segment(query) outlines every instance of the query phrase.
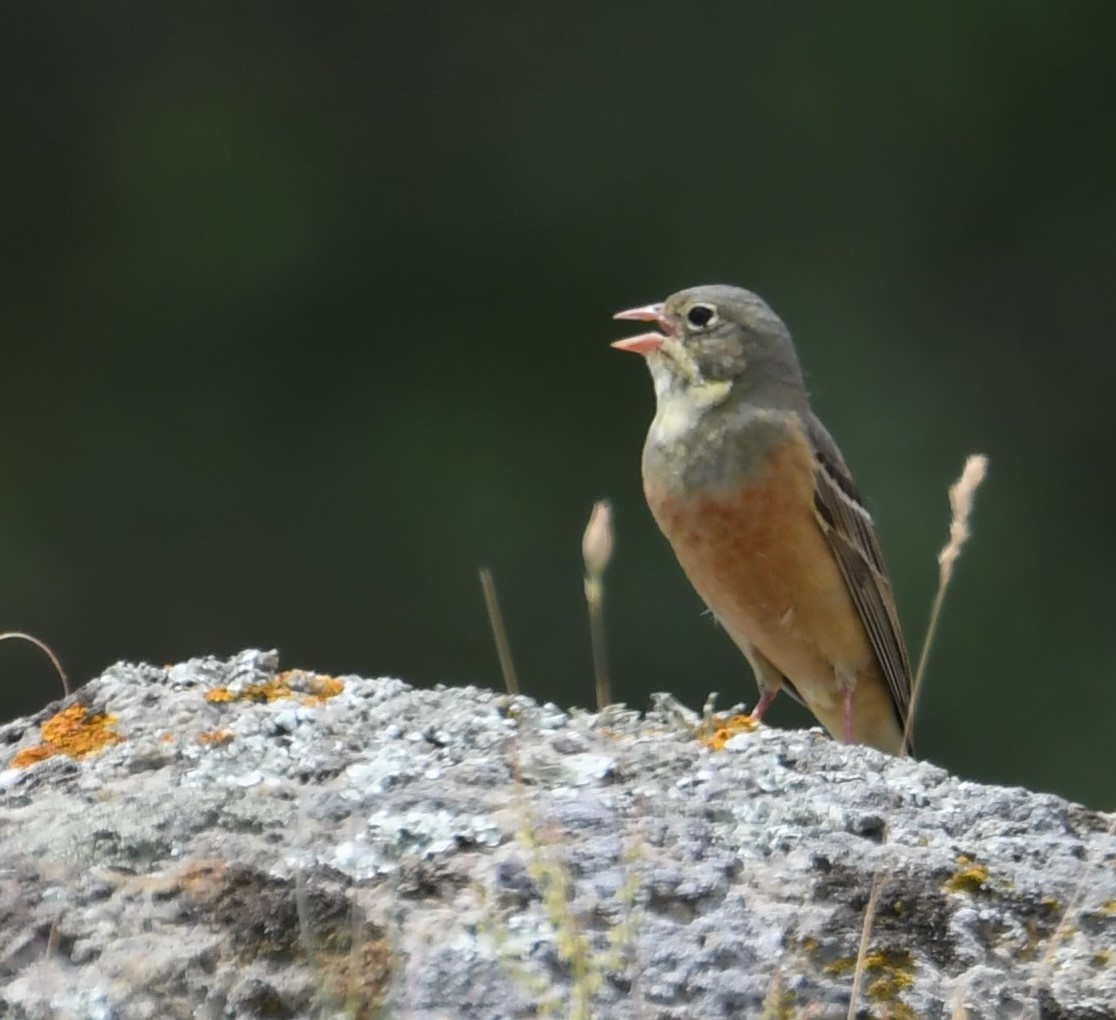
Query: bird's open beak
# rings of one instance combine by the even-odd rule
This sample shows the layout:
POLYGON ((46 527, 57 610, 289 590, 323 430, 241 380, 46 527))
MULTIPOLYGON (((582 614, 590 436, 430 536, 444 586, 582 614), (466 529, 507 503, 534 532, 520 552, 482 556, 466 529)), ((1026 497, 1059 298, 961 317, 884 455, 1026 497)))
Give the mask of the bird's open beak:
POLYGON ((664 333, 650 332, 613 342, 611 346, 619 350, 642 354, 646 354, 659 350, 666 339, 674 333, 673 328, 663 312, 663 304, 654 304, 619 312, 612 317, 617 320, 627 320, 653 322, 661 328, 664 333))

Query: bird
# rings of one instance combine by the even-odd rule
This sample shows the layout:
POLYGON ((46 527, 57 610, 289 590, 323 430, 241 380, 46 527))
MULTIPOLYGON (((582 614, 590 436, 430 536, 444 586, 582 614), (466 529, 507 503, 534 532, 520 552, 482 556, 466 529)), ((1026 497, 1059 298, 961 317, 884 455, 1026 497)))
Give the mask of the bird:
POLYGON ((613 342, 612 347, 644 356, 654 385, 657 406, 642 451, 642 482, 648 507, 694 589, 751 665, 760 693, 750 718, 758 724, 781 689, 800 701, 836 740, 868 745, 894 755, 911 754, 912 673, 890 581, 873 520, 832 437, 813 412, 790 330, 761 297, 735 285, 704 285, 676 292, 662 302, 618 312, 614 319, 655 323, 656 330, 613 342))

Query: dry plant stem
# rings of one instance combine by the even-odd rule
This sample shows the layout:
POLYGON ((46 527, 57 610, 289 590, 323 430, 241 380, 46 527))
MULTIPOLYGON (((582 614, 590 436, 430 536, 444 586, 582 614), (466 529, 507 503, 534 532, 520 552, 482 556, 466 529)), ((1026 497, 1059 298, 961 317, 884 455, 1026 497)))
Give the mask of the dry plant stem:
POLYGON ((911 701, 903 736, 903 755, 907 755, 918 699, 922 684, 930 648, 935 637, 946 588, 944 583, 940 581, 932 603, 929 620, 912 687, 911 701))
POLYGON ((585 594, 588 610, 596 693, 596 704, 599 712, 612 702, 607 658, 603 611, 603 586, 599 579, 586 577, 585 582, 585 594))
POLYGON ((43 953, 44 960, 53 955, 57 952, 60 941, 60 923, 63 916, 61 910, 53 917, 48 937, 43 953))
POLYGON ((967 458, 960 477, 949 489, 949 500, 951 508, 950 538, 939 554, 939 582, 932 605, 926 635, 923 642, 912 687, 911 702, 904 731, 903 747, 909 746, 912 727, 931 648, 934 640, 945 595, 952 577, 954 566, 970 536, 969 523, 976 492, 987 474, 988 458, 981 454, 973 454, 967 458))
POLYGON ((519 695, 519 686, 511 652, 498 601, 491 571, 487 568, 482 568, 479 572, 486 607, 496 646, 505 687, 509 695, 519 695))
POLYGON ((584 590, 588 610, 598 712, 611 703, 610 681, 608 672, 603 613, 603 576, 612 554, 614 542, 611 505, 608 500, 599 500, 594 504, 582 540, 582 554, 585 567, 584 590))
MULTIPOLYGON (((861 933, 846 1020, 854 1020, 867 959, 873 924, 883 884, 881 873, 877 871, 873 879, 865 911, 865 918, 861 933)), ((886 834, 883 846, 887 846, 886 834)))
POLYGON ((47 656, 54 667, 60 679, 65 696, 69 697, 72 692, 66 675, 53 651, 43 642, 31 635, 21 632, 9 631, 0 633, 0 640, 16 639, 29 642, 36 646, 47 656))

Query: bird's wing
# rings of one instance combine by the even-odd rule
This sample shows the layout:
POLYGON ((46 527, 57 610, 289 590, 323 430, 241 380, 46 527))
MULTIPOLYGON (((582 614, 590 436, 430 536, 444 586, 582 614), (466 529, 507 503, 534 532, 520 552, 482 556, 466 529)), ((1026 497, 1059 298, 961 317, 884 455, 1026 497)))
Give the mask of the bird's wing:
POLYGON ((815 458, 815 512, 840 567, 890 692, 900 725, 906 733, 912 698, 912 673, 889 579, 872 519, 865 507, 835 442, 820 422, 811 413, 807 418, 807 427, 815 458))

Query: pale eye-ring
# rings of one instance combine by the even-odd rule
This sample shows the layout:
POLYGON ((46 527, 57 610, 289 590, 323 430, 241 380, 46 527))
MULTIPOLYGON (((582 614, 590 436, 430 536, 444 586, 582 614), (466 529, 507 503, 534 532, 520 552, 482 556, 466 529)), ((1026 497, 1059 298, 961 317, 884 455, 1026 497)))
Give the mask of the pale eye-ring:
POLYGON ((686 316, 689 324, 693 327, 700 329, 704 328, 714 321, 716 316, 716 312, 714 308, 708 305, 700 304, 696 304, 689 309, 686 316))

